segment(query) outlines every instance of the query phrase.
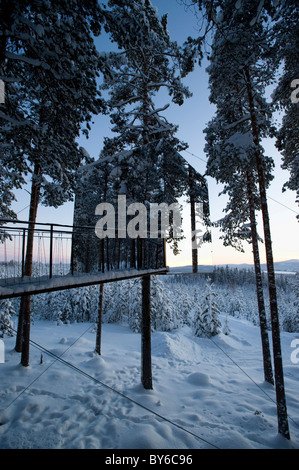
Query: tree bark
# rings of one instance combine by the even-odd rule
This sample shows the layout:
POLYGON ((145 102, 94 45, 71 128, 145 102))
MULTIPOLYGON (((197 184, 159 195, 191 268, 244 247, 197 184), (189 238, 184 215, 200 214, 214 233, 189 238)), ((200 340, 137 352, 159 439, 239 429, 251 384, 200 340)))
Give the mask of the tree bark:
POLYGON ((100 355, 101 355, 101 343, 102 327, 103 307, 104 283, 100 284, 100 293, 99 297, 98 314, 97 328, 96 345, 95 351, 100 355))
POLYGON ((256 284, 257 298, 259 315, 261 339, 263 356, 264 376, 265 381, 273 385, 274 385, 271 357, 268 333, 263 290, 261 269, 258 242, 254 204, 252 188, 253 187, 252 176, 247 171, 246 175, 247 181, 247 190, 249 206, 251 229, 252 245, 254 261, 256 284))
MULTIPOLYGON (((32 276, 33 256, 34 234, 40 191, 40 184, 38 180, 40 173, 39 165, 35 164, 32 180, 30 205, 28 231, 24 271, 24 275, 30 277, 32 276)), ((28 295, 24 295, 21 299, 16 345, 16 349, 18 352, 22 352, 21 360, 21 364, 26 367, 29 366, 29 356, 30 334, 31 312, 31 297, 28 295)))
POLYGON ((246 79, 246 83, 250 112, 251 125, 254 142, 256 146, 256 150, 255 155, 258 178, 261 206, 263 222, 265 247, 266 255, 269 293, 271 318, 274 367, 276 394, 278 425, 278 432, 288 439, 290 439, 285 392, 282 356, 280 336, 279 317, 278 311, 276 287, 271 234, 267 200, 266 193, 266 185, 262 158, 259 149, 259 133, 256 119, 252 87, 248 67, 245 67, 244 70, 246 79))

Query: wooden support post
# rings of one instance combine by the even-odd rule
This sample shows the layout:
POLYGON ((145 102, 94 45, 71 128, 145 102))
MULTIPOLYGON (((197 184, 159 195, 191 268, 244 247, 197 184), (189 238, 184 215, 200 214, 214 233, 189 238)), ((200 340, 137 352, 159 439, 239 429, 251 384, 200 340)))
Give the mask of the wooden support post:
POLYGON ((103 306, 104 286, 103 282, 100 286, 99 302, 98 311, 97 331, 96 340, 96 346, 95 350, 100 356, 101 354, 101 346, 102 326, 103 306))
POLYGON ((151 330, 150 307, 150 275, 147 275, 142 278, 142 332, 141 330, 142 337, 142 383, 145 389, 152 389, 152 376, 151 353, 151 330))

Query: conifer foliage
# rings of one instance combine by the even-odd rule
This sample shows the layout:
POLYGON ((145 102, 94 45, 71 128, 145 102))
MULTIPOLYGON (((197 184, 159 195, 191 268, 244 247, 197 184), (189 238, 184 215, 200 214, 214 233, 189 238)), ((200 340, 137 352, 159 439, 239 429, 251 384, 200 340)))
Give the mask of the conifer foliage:
POLYGON ((0 337, 4 337, 5 333, 8 336, 13 336, 12 327, 13 329, 13 321, 12 319, 15 314, 15 311, 11 302, 8 298, 7 300, 1 302, 0 305, 0 337))
POLYGON ((217 293, 214 291, 210 277, 207 281, 206 289, 203 298, 202 302, 196 306, 196 310, 193 321, 193 329, 196 336, 203 337, 201 336, 211 337, 216 335, 220 333, 221 323, 219 317, 220 311, 217 302, 217 293))
POLYGON ((106 55, 103 89, 108 89, 110 94, 109 104, 112 130, 119 135, 112 139, 106 139, 104 153, 112 154, 116 151, 123 150, 126 145, 140 146, 165 137, 172 145, 184 148, 174 136, 177 130, 177 126, 170 124, 161 113, 170 106, 167 103, 158 109, 155 103, 155 95, 162 89, 166 89, 173 102, 181 106, 186 97, 190 97, 191 93, 181 80, 193 68, 195 59, 199 56, 198 48, 193 43, 181 50, 175 41, 171 41, 167 28, 167 15, 159 18, 156 9, 149 0, 125 0, 121 2, 114 0, 110 0, 105 15, 105 29, 113 41, 117 43, 120 52, 112 52, 106 55))
MULTIPOLYGON (((25 175, 31 175, 31 193, 29 215, 32 230, 35 226, 38 206, 40 201, 47 205, 57 207, 72 198, 75 181, 75 171, 85 156, 76 143, 82 124, 87 123, 84 133, 88 133, 89 123, 93 114, 97 114, 102 108, 102 102, 98 93, 96 79, 99 73, 99 57, 94 44, 93 34, 100 34, 100 11, 96 0, 73 1, 33 2, 21 1, 1 3, 0 28, 0 77, 6 84, 6 99, 0 110, 0 152, 1 164, 9 169, 9 183, 15 186, 23 184, 25 175)), ((25 366, 29 366, 29 349, 31 300, 29 296, 24 296, 21 302, 16 350, 22 351, 21 363, 25 366)), ((33 229, 27 239, 26 255, 24 273, 27 277, 32 275, 33 245, 33 229)))
POLYGON ((283 68, 283 72, 273 95, 274 104, 276 108, 284 111, 282 122, 276 137, 276 145, 282 155, 282 168, 288 170, 290 174, 288 179, 283 188, 284 190, 288 189, 295 190, 298 204, 299 204, 299 147, 298 149, 299 135, 298 125, 299 117, 299 71, 298 60, 299 38, 299 25, 298 21, 299 11, 298 1, 294 0, 282 0, 279 5, 273 16, 274 24, 275 46, 275 58, 277 65, 281 64, 283 68))

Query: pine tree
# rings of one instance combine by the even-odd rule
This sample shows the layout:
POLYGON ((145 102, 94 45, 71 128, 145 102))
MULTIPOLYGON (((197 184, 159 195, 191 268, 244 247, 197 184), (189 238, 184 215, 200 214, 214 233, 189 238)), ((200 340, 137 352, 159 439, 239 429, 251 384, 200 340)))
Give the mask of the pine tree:
MULTIPOLYGON (((93 1, 79 2, 21 2, 15 2, 13 9, 8 7, 4 1, 5 24, 1 23, 1 52, 4 59, 1 63, 1 74, 7 82, 7 99, 0 117, 3 124, 0 134, 0 145, 15 144, 18 151, 18 159, 13 160, 14 145, 8 146, 7 151, 15 173, 31 174, 31 195, 29 215, 30 228, 34 229, 39 202, 56 207, 71 199, 75 181, 74 174, 84 156, 75 141, 79 134, 82 125, 85 121, 88 127, 82 131, 87 134, 91 117, 102 109, 102 104, 97 91, 96 78, 99 72, 99 58, 93 41, 92 32, 99 34, 99 26, 94 27, 99 18, 98 3, 93 1), (18 76, 18 81, 13 80, 12 76, 18 76), (10 105, 15 102, 15 109, 10 105)), ((21 363, 26 367, 29 363, 30 307, 30 296, 23 296, 21 304, 16 349, 22 352, 21 363)), ((25 265, 25 276, 32 276, 32 255, 34 231, 30 230, 28 235, 25 265)))
MULTIPOLYGON (((159 19, 157 12, 149 0, 125 0, 120 3, 116 0, 111 0, 107 3, 109 8, 105 13, 105 28, 112 40, 116 42, 121 52, 109 53, 106 58, 106 71, 104 78, 103 88, 109 90, 111 97, 108 104, 111 112, 112 131, 119 134, 116 138, 106 140, 105 144, 104 153, 110 155, 124 148, 128 145, 140 146, 165 137, 174 146, 180 146, 178 139, 174 137, 178 127, 169 123, 161 114, 170 104, 157 108, 154 101, 155 96, 162 88, 167 89, 172 101, 178 105, 182 105, 185 97, 191 96, 190 91, 181 83, 181 78, 191 71, 198 53, 194 44, 190 43, 182 50, 170 38, 167 29, 167 15, 159 19)), ((183 144, 181 149, 187 145, 183 144)))
MULTIPOLYGON (((273 134, 269 119, 271 115, 269 106, 263 96, 265 88, 273 80, 274 74, 272 61, 266 61, 269 55, 269 48, 267 44, 270 36, 265 26, 267 18, 263 9, 263 2, 236 2, 223 0, 222 5, 222 12, 217 18, 217 32, 215 33, 211 64, 209 68, 210 79, 213 84, 211 91, 211 101, 217 104, 222 100, 227 105, 228 113, 235 111, 242 111, 237 121, 228 116, 223 122, 216 121, 217 128, 234 129, 236 133, 226 142, 239 150, 233 153, 233 170, 231 164, 224 165, 224 160, 210 162, 210 171, 222 171, 224 181, 232 181, 235 175, 253 168, 257 178, 260 204, 262 212, 267 265, 273 344, 274 366, 277 398, 278 428, 281 434, 289 438, 282 363, 276 289, 270 227, 266 191, 273 163, 270 159, 265 157, 261 142, 262 138, 273 134)), ((216 154, 219 147, 214 144, 216 154)), ((210 145, 214 142, 210 138, 210 145)))
POLYGON ((222 333, 225 335, 229 335, 229 334, 231 331, 229 327, 228 315, 226 313, 224 324, 222 329, 222 333))
MULTIPOLYGON (((211 121, 205 132, 207 141, 206 150, 209 156, 207 174, 216 178, 220 182, 225 184, 222 193, 229 196, 229 201, 225 209, 227 215, 217 223, 225 234, 223 237, 224 245, 235 247, 238 251, 243 251, 242 241, 246 240, 252 244, 256 277, 256 286, 263 354, 265 380, 273 384, 273 377, 264 301, 258 243, 259 239, 257 232, 255 211, 261 208, 258 188, 255 182, 258 178, 256 170, 254 142, 248 110, 248 98, 244 92, 244 63, 234 58, 246 55, 246 44, 243 37, 243 42, 229 40, 229 34, 239 36, 246 27, 236 21, 228 27, 223 19, 220 31, 215 35, 211 58, 211 64, 209 68, 211 95, 211 101, 217 105, 216 117, 211 121), (234 69, 229 65, 234 63, 234 69)), ((270 121, 270 109, 261 95, 255 92, 256 100, 260 102, 259 112, 260 132, 264 134, 271 130, 270 121)), ((266 82, 257 66, 255 70, 257 86, 257 90, 261 92, 266 82)), ((264 156, 265 165, 267 169, 266 178, 267 186, 272 178, 271 174, 272 160, 264 156)), ((258 28, 258 39, 261 35, 260 27, 258 28)))
POLYGON ((291 308, 291 313, 292 311, 291 318, 291 331, 295 332, 299 332, 299 273, 296 273, 295 277, 294 282, 293 281, 294 287, 295 299, 293 303, 293 308, 291 308))
POLYGON ((142 293, 141 280, 137 278, 131 282, 129 306, 128 319, 128 323, 131 329, 136 333, 140 333, 141 331, 142 311, 142 307, 141 303, 142 293))
POLYGON ((152 325, 153 329, 161 331, 170 331, 178 327, 178 321, 169 296, 164 284, 159 278, 158 276, 151 276, 151 311, 152 325))
POLYGON ((284 111, 284 115, 282 120, 282 124, 277 134, 276 145, 282 155, 282 168, 288 170, 290 174, 289 180, 285 183, 283 190, 290 189, 296 191, 297 201, 299 204, 299 170, 298 147, 299 136, 298 125, 299 118, 298 95, 298 85, 299 69, 298 65, 299 29, 298 20, 299 10, 298 3, 294 0, 282 0, 279 4, 273 16, 274 24, 273 29, 273 33, 275 37, 275 44, 274 48, 277 67, 281 64, 283 68, 283 73, 275 90, 273 96, 273 101, 276 108, 284 111))
POLYGON ((206 287, 206 291, 204 295, 203 302, 197 309, 193 321, 193 328, 195 336, 202 336, 211 337, 216 335, 220 333, 221 321, 220 323, 219 314, 220 312, 217 303, 217 295, 212 286, 211 280, 212 279, 208 278, 206 287))
POLYGON ((9 299, 6 300, 1 302, 0 311, 0 337, 4 338, 5 333, 7 336, 13 336, 12 327, 13 329, 13 322, 11 318, 16 313, 9 299))

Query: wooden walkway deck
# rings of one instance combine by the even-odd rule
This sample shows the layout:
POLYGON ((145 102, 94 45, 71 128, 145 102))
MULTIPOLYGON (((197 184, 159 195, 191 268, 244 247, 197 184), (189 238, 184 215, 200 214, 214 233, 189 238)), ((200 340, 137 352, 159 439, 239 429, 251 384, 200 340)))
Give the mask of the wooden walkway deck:
POLYGON ((152 275, 166 274, 168 272, 168 268, 159 268, 161 269, 140 270, 132 269, 116 271, 111 271, 85 274, 85 273, 64 276, 44 277, 39 278, 35 277, 12 278, 0 279, 0 300, 28 295, 35 295, 43 293, 75 288, 102 284, 136 278, 152 275))

